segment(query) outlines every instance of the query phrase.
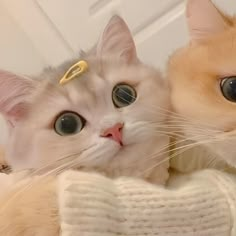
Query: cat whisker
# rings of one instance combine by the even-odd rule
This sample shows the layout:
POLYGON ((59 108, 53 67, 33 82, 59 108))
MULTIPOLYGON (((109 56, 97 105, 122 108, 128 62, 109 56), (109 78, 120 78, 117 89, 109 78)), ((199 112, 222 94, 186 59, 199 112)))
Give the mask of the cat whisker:
MULTIPOLYGON (((75 155, 74 156, 73 160, 71 160, 71 165, 69 162, 69 169, 66 163, 65 166, 66 167, 60 166, 56 169, 53 169, 52 172, 53 174, 56 170, 58 175, 58 169, 62 172, 66 170, 73 168, 79 169, 84 166, 87 166, 87 163, 92 163, 98 159, 100 157, 104 155, 105 152, 106 154, 106 150, 102 149, 98 150, 95 148, 93 148, 97 146, 96 145, 92 145, 94 146, 88 150, 88 149, 82 153, 78 153, 75 155)), ((66 158, 65 161, 67 161, 66 158)))
MULTIPOLYGON (((163 115, 166 115, 167 117, 167 113, 172 113, 170 114, 177 116, 175 117, 180 118, 184 120, 185 122, 185 119, 177 114, 177 113, 174 112, 160 107, 155 106, 151 106, 149 105, 150 108, 159 109, 158 114, 159 116, 160 114, 160 110, 163 111, 163 115)), ((120 98, 122 100, 129 104, 131 104, 131 102, 118 94, 115 95, 120 98)), ((137 98, 133 96, 126 92, 124 89, 120 88, 120 91, 121 89, 123 93, 130 97, 134 99, 135 99, 137 98)), ((146 109, 146 103, 144 107, 143 105, 143 109, 146 109)), ((149 111, 153 112, 153 109, 149 110, 149 111)))
MULTIPOLYGON (((200 141, 191 143, 190 144, 181 146, 175 149, 172 149, 172 152, 177 150, 177 152, 175 152, 167 158, 166 159, 159 162, 150 168, 147 169, 147 171, 154 169, 160 165, 168 159, 170 160, 171 159, 176 156, 177 156, 182 153, 192 148, 197 146, 211 143, 218 142, 222 140, 222 135, 225 139, 229 135, 223 134, 220 136, 221 135, 214 137, 215 138, 200 141)), ((212 167, 213 164, 218 162, 219 160, 214 157, 212 157, 212 159, 207 165, 208 167, 212 167)), ((154 155, 155 157, 155 154, 153 154, 149 156, 149 158, 153 158, 154 155)), ((157 152, 156 154, 158 154, 157 152)))
MULTIPOLYGON (((192 148, 201 144, 196 144, 196 143, 193 145, 187 145, 183 147, 180 149, 178 149, 178 151, 172 154, 166 158, 160 161, 151 167, 146 169, 144 172, 140 173, 140 177, 141 176, 146 173, 151 171, 167 161, 169 161, 173 158, 192 148)), ((151 158, 153 158, 152 156, 151 158)))
MULTIPOLYGON (((150 123, 147 125, 151 125, 148 127, 152 128, 158 132, 159 130, 163 131, 162 130, 166 131, 171 132, 174 134, 176 134, 180 133, 180 130, 186 128, 188 128, 188 126, 182 125, 178 125, 174 126, 174 125, 171 126, 167 124, 154 123, 150 123)), ((200 127, 200 128, 197 127, 193 129, 195 130, 193 131, 197 132, 197 131, 202 133, 202 135, 205 135, 205 133, 209 133, 213 130, 207 130, 200 127)), ((217 133, 216 131, 215 133, 217 133)), ((220 133, 219 131, 218 133, 220 133)))
MULTIPOLYGON (((37 179, 36 179, 19 190, 9 199, 8 199, 6 203, 0 210, 3 211, 8 205, 8 204, 21 194, 23 192, 32 187, 35 182, 40 181, 46 178, 47 177, 54 175, 56 175, 66 170, 68 170, 75 166, 75 160, 72 158, 80 156, 83 153, 87 151, 95 145, 93 145, 89 147, 78 153, 74 153, 69 155, 67 155, 57 160, 57 166, 55 165, 55 161, 46 165, 36 170, 33 170, 28 177, 29 179, 35 177, 37 177, 37 179), (63 164, 59 165, 59 163, 63 162, 63 164)), ((79 162, 76 163, 77 164, 79 164, 79 162)), ((86 157, 85 155, 84 160, 86 157)))
POLYGON ((35 175, 39 175, 44 173, 51 169, 55 166, 59 166, 62 161, 62 164, 65 160, 67 163, 70 159, 74 160, 74 156, 75 157, 82 155, 85 152, 89 150, 95 146, 96 145, 92 145, 88 147, 79 152, 67 155, 57 159, 55 163, 55 160, 47 164, 40 168, 33 171, 32 174, 35 175))

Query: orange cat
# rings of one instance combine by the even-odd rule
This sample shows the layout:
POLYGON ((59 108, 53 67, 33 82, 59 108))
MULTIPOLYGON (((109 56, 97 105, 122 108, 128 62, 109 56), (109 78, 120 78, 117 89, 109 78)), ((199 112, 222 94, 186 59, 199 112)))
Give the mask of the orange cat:
POLYGON ((222 160, 231 166, 236 166, 236 66, 236 18, 230 17, 221 12, 213 4, 210 0, 189 0, 187 6, 187 19, 191 41, 188 45, 176 51, 169 62, 168 76, 171 88, 171 98, 174 110, 182 117, 180 122, 186 136, 192 140, 204 146, 220 160, 222 160))
POLYGON ((0 196, 0 235, 11 236, 56 236, 60 235, 60 232, 57 195, 56 190, 56 179, 52 177, 47 177, 40 180, 40 181, 33 182, 31 177, 30 187, 24 188, 28 184, 27 180, 22 184, 16 185, 15 189, 7 194, 0 196), (18 191, 23 188, 26 191, 18 191), (42 201, 43 198, 46 201, 42 201))

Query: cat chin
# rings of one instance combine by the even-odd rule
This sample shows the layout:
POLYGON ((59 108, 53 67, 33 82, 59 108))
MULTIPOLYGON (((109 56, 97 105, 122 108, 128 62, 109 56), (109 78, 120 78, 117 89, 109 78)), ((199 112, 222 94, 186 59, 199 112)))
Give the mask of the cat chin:
POLYGON ((219 161, 220 163, 224 163, 220 166, 222 167, 221 169, 229 167, 231 168, 235 168, 236 170, 236 150, 224 149, 225 150, 221 149, 223 150, 217 152, 217 157, 216 157, 219 161), (227 167, 224 167, 225 166, 227 167))
MULTIPOLYGON (((204 155, 205 163, 205 167, 208 168, 213 168, 221 170, 231 169, 235 169, 236 171, 236 154, 235 141, 230 142, 222 140, 216 143, 205 145, 204 145, 207 149, 208 155, 204 155), (205 157, 209 156, 209 158, 208 159, 205 157)), ((202 157, 201 152, 198 152, 199 156, 202 157)))
POLYGON ((168 137, 156 140, 155 138, 151 137, 149 139, 141 142, 132 143, 120 146, 115 143, 110 141, 106 142, 106 146, 110 145, 109 151, 107 148, 103 156, 99 156, 96 160, 92 161, 90 160, 82 166, 77 168, 78 169, 86 171, 97 171, 109 177, 113 178, 123 176, 140 177, 156 183, 164 183, 168 177, 168 168, 169 164, 167 156, 168 154, 167 152, 161 155, 157 154, 166 146, 169 141, 168 137))

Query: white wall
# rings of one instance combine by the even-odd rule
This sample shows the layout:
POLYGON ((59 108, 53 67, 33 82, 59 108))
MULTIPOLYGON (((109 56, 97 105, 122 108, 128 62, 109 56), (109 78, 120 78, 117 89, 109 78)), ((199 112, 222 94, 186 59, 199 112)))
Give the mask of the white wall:
MULTIPOLYGON (((115 12, 124 17, 131 29, 134 35, 140 57, 146 62, 150 63, 163 68, 168 57, 175 48, 184 44, 187 40, 187 33, 184 16, 185 0, 19 0, 0 0, 0 25, 1 29, 0 46, 0 68, 9 69, 16 72, 32 74, 37 73, 46 65, 56 65, 76 54, 81 48, 86 49, 90 48, 95 42, 107 21, 115 12)), ((221 8, 225 9, 230 13, 236 13, 236 4, 235 0, 214 0, 221 8)))

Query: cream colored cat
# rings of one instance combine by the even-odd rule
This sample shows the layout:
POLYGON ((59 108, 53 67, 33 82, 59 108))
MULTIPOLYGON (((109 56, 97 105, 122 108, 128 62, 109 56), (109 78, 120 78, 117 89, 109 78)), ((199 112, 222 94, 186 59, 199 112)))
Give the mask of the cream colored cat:
POLYGON ((189 0, 187 7, 187 19, 190 35, 190 43, 186 46, 176 51, 170 60, 169 65, 168 77, 171 85, 171 100, 175 111, 182 117, 177 121, 183 129, 187 138, 195 141, 209 151, 214 158, 231 166, 236 166, 236 66, 236 19, 226 15, 216 8, 210 0, 189 0))
POLYGON ((141 177, 157 183, 164 183, 168 177, 168 148, 169 138, 164 126, 167 120, 169 107, 169 96, 166 81, 161 79, 160 73, 155 69, 140 62, 137 57, 134 42, 127 26, 120 17, 114 16, 107 25, 96 47, 88 53, 82 53, 79 57, 56 68, 49 68, 37 78, 25 78, 4 71, 0 72, 0 110, 4 115, 10 126, 10 135, 6 152, 6 160, 14 170, 31 169, 39 169, 46 170, 57 167, 55 171, 56 173, 68 168, 82 168, 88 170, 96 170, 113 177, 124 175, 141 177), (72 65, 83 59, 88 65, 88 71, 65 84, 61 85, 59 81, 72 65))

